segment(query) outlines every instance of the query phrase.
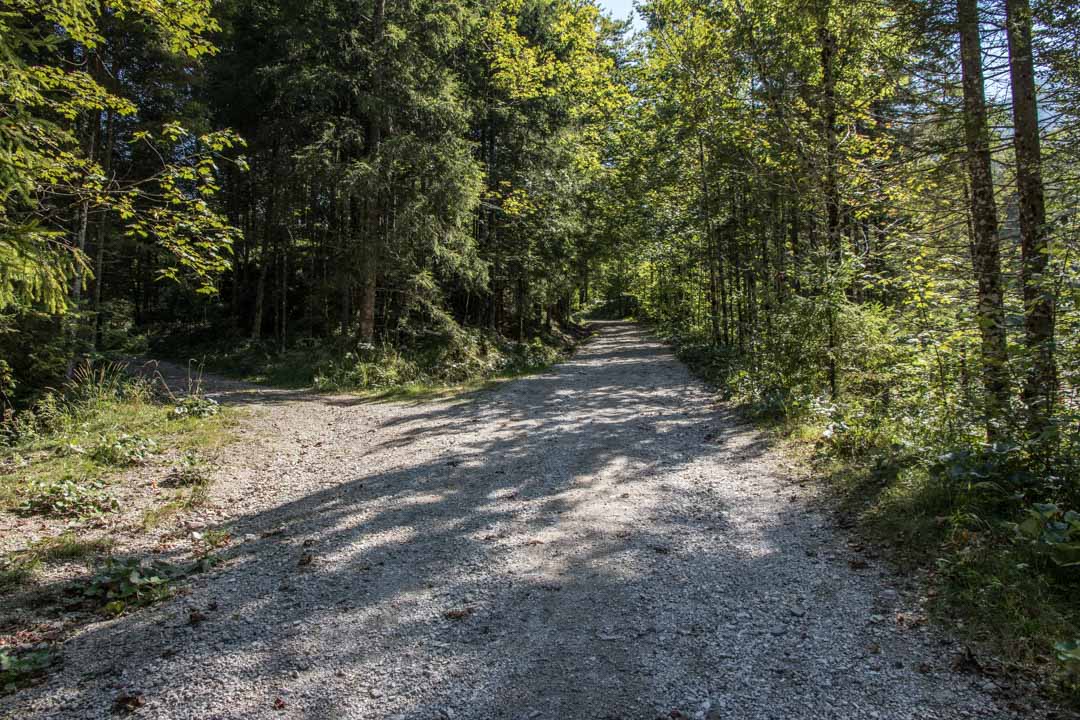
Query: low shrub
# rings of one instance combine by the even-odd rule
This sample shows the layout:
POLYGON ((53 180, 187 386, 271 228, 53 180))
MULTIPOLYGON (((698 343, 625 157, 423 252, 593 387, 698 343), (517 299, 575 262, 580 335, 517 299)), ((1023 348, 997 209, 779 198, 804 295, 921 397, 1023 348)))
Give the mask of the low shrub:
POLYGON ((131 608, 153 604, 171 596, 174 590, 172 582, 184 574, 178 566, 159 562, 144 565, 137 559, 110 559, 88 581, 81 589, 78 596, 79 602, 91 605, 107 615, 116 616, 131 608))
POLYGON ((153 439, 137 434, 120 433, 103 438, 91 452, 91 458, 96 462, 102 465, 117 467, 126 467, 144 463, 154 454, 158 452, 158 445, 153 439))
POLYGON ((38 681, 44 677, 50 667, 59 662, 59 655, 50 649, 34 648, 19 650, 8 648, 0 648, 0 694, 7 694, 38 681))
POLYGON ((24 514, 72 518, 80 518, 105 514, 117 511, 120 507, 115 499, 103 491, 103 483, 88 481, 76 481, 70 477, 56 481, 33 481, 24 490, 25 498, 17 509, 24 514))
POLYGON ((194 393, 183 396, 175 403, 173 411, 174 415, 184 417, 208 418, 218 414, 220 410, 220 406, 214 399, 206 397, 198 393, 194 393))
MULTIPOLYGON (((119 616, 133 609, 154 604, 170 597, 175 593, 177 583, 194 574, 206 571, 218 564, 218 558, 210 553, 210 549, 204 543, 195 562, 183 565, 157 561, 146 562, 136 558, 110 558, 84 583, 72 586, 69 593, 70 605, 89 607, 108 616, 119 616)), ((220 537, 215 535, 215 548, 224 545, 228 537, 227 533, 221 533, 220 537)))

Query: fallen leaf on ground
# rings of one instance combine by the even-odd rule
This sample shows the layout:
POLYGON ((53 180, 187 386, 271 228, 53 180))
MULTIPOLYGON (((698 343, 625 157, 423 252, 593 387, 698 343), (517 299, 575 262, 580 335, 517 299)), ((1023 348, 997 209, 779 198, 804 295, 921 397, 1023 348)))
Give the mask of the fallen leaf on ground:
POLYGON ((444 618, 452 620, 462 620, 466 619, 474 613, 474 608, 465 606, 465 607, 451 609, 444 612, 444 618))
POLYGON ((145 705, 145 699, 140 693, 122 693, 115 698, 113 705, 114 712, 131 713, 145 705))

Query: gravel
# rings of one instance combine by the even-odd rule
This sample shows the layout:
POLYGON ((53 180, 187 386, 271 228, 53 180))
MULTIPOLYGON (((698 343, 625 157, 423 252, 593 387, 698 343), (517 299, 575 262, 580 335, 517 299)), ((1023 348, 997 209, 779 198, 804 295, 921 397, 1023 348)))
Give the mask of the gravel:
POLYGON ((63 668, 44 684, 0 700, 0 715, 21 718, 106 718, 121 698, 136 716, 159 718, 385 718, 417 719, 724 718, 1005 718, 981 679, 949 670, 956 648, 914 617, 899 579, 854 553, 806 488, 791 481, 768 441, 725 408, 661 345, 631 323, 608 323, 574 358, 545 372, 463 398, 420 403, 374 403, 352 398, 253 389, 238 383, 208 382, 222 400, 251 406, 241 440, 219 470, 211 505, 191 521, 192 527, 229 527, 234 539, 221 569, 195 579, 185 595, 130 616, 88 626, 66 643, 63 668), (192 625, 193 609, 206 618, 192 625))

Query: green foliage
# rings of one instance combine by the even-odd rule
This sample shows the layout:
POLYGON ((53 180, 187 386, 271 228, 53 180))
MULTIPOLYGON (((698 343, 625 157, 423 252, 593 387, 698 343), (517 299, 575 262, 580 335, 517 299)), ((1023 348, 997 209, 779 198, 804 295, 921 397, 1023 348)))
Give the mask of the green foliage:
POLYGON ((40 680, 52 666, 59 662, 60 658, 58 654, 49 649, 28 649, 20 651, 3 648, 0 652, 0 695, 7 694, 40 680))
POLYGON ((1026 510, 1027 517, 1015 527, 1018 536, 1046 552, 1055 564, 1061 567, 1080 567, 1080 513, 1070 510, 1063 510, 1053 503, 1037 503, 1026 510))
POLYGON ((220 410, 220 405, 213 399, 202 395, 198 393, 189 393, 178 400, 175 404, 173 409, 174 415, 199 418, 205 418, 217 415, 220 410))
POLYGON ((158 452, 157 444, 153 439, 138 435, 120 434, 103 437, 90 453, 90 457, 96 462, 103 465, 117 467, 125 467, 141 464, 147 461, 150 457, 158 452))
MULTIPOLYGON (((158 561, 147 562, 136 558, 110 558, 92 574, 87 581, 71 588, 73 604, 91 607, 105 615, 118 616, 137 608, 152 605, 170 597, 176 592, 177 584, 189 576, 206 571, 215 566, 219 562, 205 547, 198 559, 189 564, 181 565, 158 561)), ((219 537, 213 547, 219 547, 225 542, 219 537)))
POLYGON ((21 493, 25 498, 17 509, 24 514, 77 518, 100 515, 117 511, 119 507, 117 501, 105 492, 103 483, 65 478, 57 481, 33 481, 23 488, 21 493))
MULTIPOLYGON (((1038 667, 1056 640, 1076 636, 1074 530, 1064 511, 1080 502, 1080 456, 1076 420, 1078 319, 1075 292, 1075 200, 1076 137, 1043 145, 1049 215, 1071 219, 1050 228, 1048 276, 1036 281, 1022 266, 1016 235, 1014 158, 1008 130, 991 130, 1001 255, 1000 278, 1008 353, 1002 366, 984 343, 986 308, 976 302, 989 278, 972 257, 971 181, 963 152, 965 111, 957 83, 955 6, 912 9, 848 1, 798 5, 770 0, 731 3, 655 0, 640 5, 648 27, 631 50, 634 105, 610 139, 611 167, 594 227, 600 236, 589 283, 601 293, 591 303, 650 322, 691 366, 754 416, 809 439, 820 473, 831 478, 842 513, 913 565, 934 568, 935 607, 997 653, 1038 667), (1024 326, 1035 284, 1054 303, 1059 386, 1043 381, 1040 389, 1053 413, 1038 433, 1029 429, 1022 382, 1039 357, 1024 326)), ((1038 10, 1048 65, 1037 71, 1076 83, 1060 39, 1075 34, 1075 19, 1053 3, 1038 10)), ((1001 85, 989 85, 992 127, 1012 128, 995 109, 1001 85)), ((1076 105, 1048 95, 1038 101, 1068 115, 1076 105)))
POLYGON ((533 371, 556 361, 573 346, 573 339, 553 332, 520 344, 489 331, 461 327, 451 319, 444 318, 438 332, 429 327, 403 328, 399 344, 385 343, 357 347, 332 340, 324 342, 306 338, 281 354, 269 344, 238 341, 207 343, 186 335, 170 338, 168 345, 195 351, 210 370, 278 386, 314 388, 321 391, 382 391, 405 388, 452 386, 533 371))
POLYGON ((174 591, 174 582, 185 574, 182 568, 166 563, 156 562, 145 565, 137 559, 110 559, 86 583, 80 590, 80 602, 92 605, 105 615, 118 616, 133 608, 154 604, 171 596, 174 591))
POLYGON ((104 481, 124 468, 153 461, 154 456, 174 449, 194 452, 197 447, 216 447, 228 441, 232 414, 204 401, 198 392, 184 398, 196 412, 176 413, 175 399, 158 397, 149 381, 128 374, 123 365, 106 364, 80 367, 61 393, 48 393, 31 409, 7 413, 0 429, 5 444, 0 447, 0 464, 17 471, 0 475, 0 506, 31 512, 74 516, 113 510, 114 504, 102 489, 104 481))
POLYGON ((130 300, 123 298, 115 298, 102 302, 98 314, 98 328, 99 336, 96 347, 97 351, 104 354, 143 355, 147 352, 148 339, 136 324, 136 308, 130 300))
POLYGON ((226 266, 225 255, 234 231, 205 201, 216 189, 212 157, 242 141, 225 130, 192 137, 177 123, 165 123, 160 134, 143 131, 133 139, 155 144, 161 169, 129 185, 106 187, 105 174, 93 152, 79 136, 78 119, 91 119, 98 124, 103 113, 122 117, 135 115, 137 105, 109 90, 99 73, 65 67, 60 60, 67 53, 86 55, 103 51, 102 27, 109 16, 139 18, 175 53, 194 58, 214 51, 202 35, 218 28, 206 0, 184 0, 167 4, 140 0, 116 0, 103 6, 79 0, 72 2, 18 2, 0 17, 0 108, 0 221, 0 310, 14 304, 38 305, 52 314, 69 309, 72 283, 81 284, 90 271, 81 242, 64 242, 66 224, 59 205, 79 206, 83 218, 92 210, 113 212, 135 238, 154 237, 176 261, 162 270, 163 275, 177 278, 181 267, 203 283, 226 266))

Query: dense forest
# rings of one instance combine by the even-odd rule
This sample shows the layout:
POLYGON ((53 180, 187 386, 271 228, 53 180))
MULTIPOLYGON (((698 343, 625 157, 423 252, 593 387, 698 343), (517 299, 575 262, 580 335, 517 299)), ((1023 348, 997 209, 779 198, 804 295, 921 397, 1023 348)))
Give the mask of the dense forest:
MULTIPOLYGON (((192 343, 227 336, 215 349, 245 347, 260 358, 314 341, 330 362, 378 344, 364 357, 386 359, 385 349, 472 351, 484 332, 521 341, 569 315, 588 274, 589 247, 598 243, 597 208, 602 204, 608 131, 628 106, 628 87, 619 77, 624 31, 587 2, 222 3, 153 3, 71 15, 64 5, 27 3, 24 12, 5 16, 5 73, 20 84, 5 94, 4 278, 9 398, 26 398, 70 368, 72 358, 116 349, 135 333, 175 336, 179 356, 193 354, 192 343), (18 353, 31 336, 35 352, 18 353)), ((428 365, 449 366, 455 358, 433 357, 428 365)))
POLYGON ((652 0, 640 2, 641 30, 605 12, 592 0, 149 0, 12 0, 0 14, 0 388, 10 437, 46 394, 88 359, 154 354, 253 376, 330 387, 370 388, 414 381, 454 382, 549 360, 565 329, 582 316, 646 320, 692 367, 763 419, 806 424, 830 456, 864 466, 877 495, 904 515, 978 536, 1004 519, 1050 555, 1039 593, 1080 564, 1080 216, 1080 10, 1069 0, 652 0))
POLYGON ((130 343, 132 333, 255 340, 270 354, 315 341, 345 351, 469 342, 460 333, 484 330, 522 342, 599 298, 642 315, 717 366, 738 391, 787 414, 826 404, 878 433, 912 424, 952 441, 1034 439, 1055 450, 1070 440, 1077 359, 1070 250, 1075 239, 1076 20, 1072 6, 947 4, 650 2, 641 7, 649 29, 635 38, 588 2, 505 1, 454 3, 138 3, 104 8, 26 2, 5 16, 3 283, 6 396, 10 404, 57 380, 79 357, 130 343))

